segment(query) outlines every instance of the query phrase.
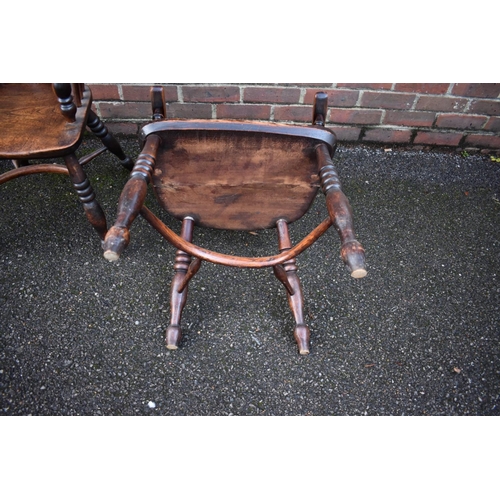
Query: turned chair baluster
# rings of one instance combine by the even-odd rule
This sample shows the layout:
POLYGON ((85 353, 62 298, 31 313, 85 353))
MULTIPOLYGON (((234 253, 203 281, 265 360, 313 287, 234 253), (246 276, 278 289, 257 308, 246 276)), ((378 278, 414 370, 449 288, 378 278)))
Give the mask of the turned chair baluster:
MULTIPOLYGON (((286 281, 278 276, 278 279, 283 282, 287 291, 288 302, 294 317, 296 325, 294 329, 294 337, 298 346, 300 354, 308 354, 310 349, 309 345, 310 331, 304 320, 304 306, 303 293, 300 281, 297 274, 297 267, 295 257, 282 264, 282 268, 286 274, 286 281)), ((279 244, 279 248, 280 252, 288 250, 292 247, 287 223, 281 219, 276 222, 278 232, 279 244)), ((274 268, 276 274, 277 265, 274 268)))
MULTIPOLYGON (((196 273, 202 262, 198 259, 195 260, 195 266, 191 267, 191 256, 179 249, 176 253, 174 268, 174 277, 171 284, 171 313, 170 324, 167 329, 166 334, 166 344, 167 348, 172 350, 177 349, 182 336, 180 324, 183 309, 186 303, 189 281, 196 273)), ((193 234, 194 222, 192 218, 187 217, 182 221, 181 236, 184 240, 191 242, 193 234)))
POLYGON ((61 112, 66 118, 70 122, 74 122, 77 110, 77 107, 73 101, 72 89, 71 84, 65 83, 54 83, 53 87, 56 94, 60 103, 61 112))
POLYGON ((154 121, 163 120, 167 118, 167 113, 165 100, 164 91, 163 87, 152 87, 150 96, 151 98, 152 113, 152 117, 154 121))

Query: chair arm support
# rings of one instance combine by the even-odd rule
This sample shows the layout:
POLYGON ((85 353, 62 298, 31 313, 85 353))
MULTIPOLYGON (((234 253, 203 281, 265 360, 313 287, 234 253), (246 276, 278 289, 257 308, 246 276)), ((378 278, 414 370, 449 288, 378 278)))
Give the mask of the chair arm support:
POLYGON ((130 176, 121 194, 118 205, 118 213, 115 223, 106 234, 105 240, 103 246, 105 258, 110 261, 114 261, 118 259, 122 251, 128 246, 130 239, 129 230, 133 222, 141 210, 147 194, 147 189, 152 175, 156 160, 156 154, 160 142, 160 138, 153 134, 148 137, 144 146, 137 160, 130 176))
POLYGON ((340 181, 326 145, 320 144, 316 150, 320 180, 322 189, 325 195, 327 208, 332 222, 340 237, 341 243, 341 258, 349 269, 353 278, 360 278, 366 276, 364 249, 356 239, 353 227, 352 211, 348 199, 342 191, 340 181))

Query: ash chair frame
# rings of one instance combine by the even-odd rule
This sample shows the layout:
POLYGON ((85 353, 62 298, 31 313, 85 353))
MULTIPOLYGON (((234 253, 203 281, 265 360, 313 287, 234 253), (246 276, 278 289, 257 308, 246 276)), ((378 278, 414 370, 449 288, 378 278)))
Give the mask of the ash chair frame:
POLYGON ((68 175, 79 198, 82 203, 85 214, 103 242, 108 228, 104 212, 96 199, 94 191, 84 170, 83 166, 107 150, 114 154, 128 170, 132 170, 134 163, 123 151, 120 145, 91 108, 92 96, 90 88, 84 84, 73 84, 63 83, 49 84, 45 83, 35 84, 0 84, 0 159, 12 160, 14 168, 0 175, 0 185, 14 179, 27 175, 43 173, 52 173, 68 175), (103 142, 103 147, 81 158, 77 158, 76 152, 81 144, 86 127, 103 142), (65 164, 29 164, 30 160, 63 158, 65 164))
POLYGON ((203 261, 229 266, 249 268, 272 267, 276 277, 284 286, 295 322, 294 335, 300 354, 308 354, 310 350, 310 331, 305 321, 302 289, 297 273, 296 257, 315 242, 333 224, 341 239, 341 256, 354 278, 366 276, 364 250, 354 235, 351 206, 344 194, 332 159, 336 146, 336 134, 324 127, 327 110, 327 94, 317 92, 312 110, 312 125, 304 126, 246 121, 212 120, 168 120, 162 87, 152 87, 151 94, 153 120, 141 129, 142 150, 120 197, 116 221, 106 236, 103 256, 110 261, 117 260, 130 241, 130 227, 139 213, 170 243, 177 249, 170 295, 171 315, 166 334, 166 348, 177 349, 181 339, 181 315, 186 302, 189 282, 199 270, 203 261), (246 257, 223 254, 192 244, 194 226, 247 231, 277 227, 279 254, 262 257, 246 257), (307 212, 320 186, 325 196, 329 216, 293 247, 287 226, 307 212), (177 235, 144 205, 150 181, 161 207, 182 222, 181 234, 177 235))

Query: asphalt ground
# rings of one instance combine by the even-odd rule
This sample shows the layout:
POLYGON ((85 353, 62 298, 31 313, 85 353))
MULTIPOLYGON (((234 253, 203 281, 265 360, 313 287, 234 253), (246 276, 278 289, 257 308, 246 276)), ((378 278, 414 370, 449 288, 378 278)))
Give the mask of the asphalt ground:
MULTIPOLYGON (((262 415, 266 416, 387 415, 500 415, 500 165, 485 155, 460 156, 459 152, 394 149, 340 145, 335 158, 345 193, 351 201, 358 238, 366 249, 368 276, 360 281, 352 279, 339 258, 339 239, 333 228, 297 259, 311 336, 311 354, 300 357, 292 334, 294 325, 283 288, 270 270, 243 270, 204 263, 191 283, 183 320, 184 341, 177 351, 166 350, 163 333, 168 323, 169 287, 175 250, 140 217, 133 223, 131 244, 117 263, 106 262, 100 244, 65 176, 39 175, 20 178, 0 186, 0 409, 2 415, 262 415)), ((193 242, 224 253, 263 255, 277 252, 276 232, 238 233, 198 229, 193 242)), ((118 198, 128 175, 110 153, 103 154, 85 168, 111 225, 114 219, 118 198)), ((328 215, 321 192, 308 214, 289 228, 296 243, 328 215)), ((125 150, 135 158, 139 151, 135 138, 120 138, 125 150)), ((158 215, 162 214, 154 198, 150 192, 147 205, 158 215)), ((163 220, 179 231, 180 223, 162 215, 163 220)), ((7 162, 0 162, 0 171, 7 169, 7 162)))

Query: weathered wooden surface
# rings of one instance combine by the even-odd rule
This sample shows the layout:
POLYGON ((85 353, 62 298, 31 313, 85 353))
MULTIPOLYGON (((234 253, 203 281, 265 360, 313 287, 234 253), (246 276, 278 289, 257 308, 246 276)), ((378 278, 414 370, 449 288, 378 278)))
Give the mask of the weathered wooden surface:
POLYGON ((21 158, 48 158, 59 157, 74 152, 79 145, 87 119, 91 101, 91 93, 87 86, 82 98, 82 105, 76 109, 75 120, 70 122, 61 111, 61 106, 51 84, 0 84, 0 151, 0 158, 10 159, 21 158))
POLYGON ((336 146, 335 134, 323 127, 327 108, 327 94, 317 93, 312 112, 313 127, 263 123, 212 120, 163 120, 166 113, 163 92, 153 87, 151 101, 154 121, 143 127, 140 134, 143 149, 120 198, 116 222, 106 235, 103 254, 107 260, 116 260, 129 243, 131 225, 139 213, 164 237, 177 248, 174 276, 171 287, 171 320, 165 336, 168 349, 177 349, 181 338, 181 317, 187 296, 187 284, 199 269, 203 260, 221 265, 254 268, 273 267, 275 275, 284 286, 295 322, 294 335, 300 355, 310 352, 310 331, 305 322, 303 293, 298 275, 295 257, 311 245, 332 225, 338 230, 342 243, 341 254, 353 277, 365 276, 363 247, 355 240, 350 206, 344 194, 331 158, 336 146), (192 243, 194 225, 216 229, 249 231, 277 227, 280 254, 263 257, 242 257, 213 252, 192 243), (325 194, 329 216, 296 245, 292 246, 287 225, 301 218, 308 210, 320 186, 325 194), (160 205, 173 216, 183 221, 181 235, 177 235, 144 205, 147 185, 151 182, 160 205))
POLYGON ((219 229, 254 230, 274 227, 277 220, 282 219, 292 222, 298 219, 307 211, 317 192, 319 184, 314 146, 322 142, 315 138, 286 135, 286 126, 280 126, 281 134, 255 131, 233 130, 173 130, 155 133, 161 138, 153 180, 155 192, 162 206, 176 218, 193 217, 197 225, 219 229))
POLYGON ((37 84, 0 84, 0 158, 12 160, 14 169, 0 175, 0 184, 4 183, 22 176, 38 173, 56 173, 69 175, 88 219, 103 241, 107 231, 107 225, 104 213, 96 199, 94 191, 82 166, 103 152, 108 150, 119 158, 125 168, 131 169, 134 163, 123 151, 119 144, 94 112, 90 108, 92 101, 90 89, 83 84, 57 83, 41 83, 37 84), (80 144, 87 125, 105 146, 85 156, 79 160, 75 153, 80 144), (63 158, 65 166, 55 164, 29 165, 29 159, 63 158))

